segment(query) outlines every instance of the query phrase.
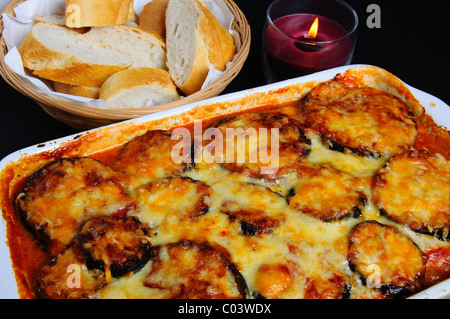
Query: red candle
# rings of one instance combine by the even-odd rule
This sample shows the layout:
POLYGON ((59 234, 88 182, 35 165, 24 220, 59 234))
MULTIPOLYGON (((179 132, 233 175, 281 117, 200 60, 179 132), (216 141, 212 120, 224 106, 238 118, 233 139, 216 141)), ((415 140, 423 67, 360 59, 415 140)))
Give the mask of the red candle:
POLYGON ((265 45, 269 55, 268 57, 271 70, 276 74, 279 79, 284 79, 307 74, 342 65, 349 63, 351 58, 352 45, 351 40, 347 35, 348 31, 338 23, 331 19, 321 16, 310 14, 292 14, 276 19, 273 23, 276 27, 269 25, 266 31, 265 38, 265 45), (313 24, 316 19, 318 20, 317 33, 313 29, 313 24))

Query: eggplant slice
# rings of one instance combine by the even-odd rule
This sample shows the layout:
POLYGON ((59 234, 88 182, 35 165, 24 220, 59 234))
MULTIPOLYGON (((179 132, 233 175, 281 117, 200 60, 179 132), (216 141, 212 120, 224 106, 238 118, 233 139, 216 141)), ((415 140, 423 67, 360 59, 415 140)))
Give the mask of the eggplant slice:
POLYGON ((69 244, 77 230, 85 221, 94 217, 112 215, 110 216, 122 217, 136 208, 136 204, 132 197, 127 193, 125 179, 123 175, 115 171, 105 164, 91 158, 85 157, 81 158, 61 158, 50 163, 42 168, 30 177, 17 199, 17 204, 26 225, 55 252, 59 252, 69 244))
POLYGON ((182 241, 155 247, 155 254, 151 261, 151 270, 143 282, 144 286, 151 289, 154 298, 177 299, 206 299, 245 298, 247 293, 247 287, 244 279, 229 258, 229 254, 222 247, 214 247, 210 244, 202 242, 182 241))
POLYGON ((91 299, 100 297, 99 293, 102 288, 106 286, 108 282, 103 271, 95 270, 89 270, 85 265, 85 258, 70 247, 64 251, 52 259, 41 268, 37 276, 36 285, 37 294, 39 298, 48 299, 91 299))
POLYGON ((319 168, 307 168, 305 167, 300 176, 297 183, 290 193, 288 197, 289 206, 296 211, 318 218, 326 222, 335 221, 351 215, 358 218, 361 214, 361 211, 366 202, 366 196, 362 190, 363 185, 363 181, 350 175, 340 171, 323 167, 319 168))
POLYGON ((226 214, 232 222, 239 223, 242 234, 246 236, 257 236, 262 237, 273 233, 277 226, 284 224, 288 217, 288 207, 285 198, 264 186, 251 183, 236 183, 226 189, 232 196, 225 195, 224 200, 220 208, 220 212, 226 214))
POLYGON ((104 271, 108 280, 112 277, 119 277, 127 273, 139 271, 150 258, 152 243, 149 229, 145 226, 135 217, 118 218, 104 217, 90 219, 84 224, 79 233, 74 239, 72 247, 86 256, 86 264, 89 269, 99 269, 104 271))
POLYGON ((392 159, 382 168, 374 179, 373 194, 374 201, 382 213, 386 215, 391 219, 401 224, 406 225, 416 232, 434 235, 444 234, 450 226, 450 161, 446 160, 443 156, 422 151, 409 150, 399 154, 392 159))
POLYGON ((144 134, 133 139, 126 144, 124 148, 119 154, 113 166, 113 168, 130 176, 131 182, 134 187, 140 186, 156 179, 175 174, 179 174, 193 167, 193 144, 191 140, 187 141, 183 140, 180 141, 179 136, 170 132, 161 130, 151 130, 144 134), (183 153, 187 148, 190 152, 183 153))
POLYGON ((197 220, 199 217, 208 212, 211 202, 212 188, 203 182, 182 176, 172 176, 165 178, 161 178, 140 187, 135 190, 135 197, 140 206, 138 215, 141 221, 145 222, 153 229, 170 219, 174 222, 180 223, 184 223, 197 220))
POLYGON ((348 260, 351 269, 361 275, 364 283, 368 286, 377 290, 387 297, 405 297, 418 291, 423 288, 426 264, 426 255, 406 236, 401 233, 393 226, 385 225, 373 220, 358 223, 350 232, 348 236, 348 260))
POLYGON ((354 87, 348 84, 338 75, 332 80, 317 85, 306 98, 304 111, 299 118, 304 130, 312 130, 317 134, 329 140, 333 148, 338 144, 338 149, 348 150, 359 155, 379 157, 390 157, 412 146, 417 135, 415 119, 410 113, 407 105, 400 99, 392 95, 370 87, 354 87))
POLYGON ((293 172, 308 154, 308 141, 294 120, 283 114, 259 113, 244 113, 221 119, 211 125, 208 130, 219 129, 223 144, 223 154, 217 154, 216 162, 222 163, 223 167, 233 172, 237 172, 253 178, 272 181, 280 179, 293 172))

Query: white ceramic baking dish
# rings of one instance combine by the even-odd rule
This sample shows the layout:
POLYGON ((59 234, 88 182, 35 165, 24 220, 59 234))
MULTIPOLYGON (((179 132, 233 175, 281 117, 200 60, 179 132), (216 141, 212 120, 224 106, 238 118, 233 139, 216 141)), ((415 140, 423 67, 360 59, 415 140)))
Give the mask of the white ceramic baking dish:
MULTIPOLYGON (((306 76, 238 92, 219 96, 199 102, 189 104, 162 112, 152 114, 139 118, 65 137, 43 143, 20 150, 11 154, 0 161, 0 171, 5 169, 7 165, 18 160, 27 154, 35 154, 54 150, 63 145, 81 137, 99 133, 107 140, 109 135, 104 133, 110 130, 119 131, 121 127, 133 125, 139 126, 140 130, 150 128, 168 128, 181 119, 188 120, 193 120, 206 114, 197 110, 213 109, 212 114, 219 115, 229 113, 277 101, 287 101, 300 98, 308 93, 313 84, 333 78, 336 74, 345 72, 350 69, 369 70, 372 74, 365 79, 369 85, 374 86, 382 90, 386 90, 385 74, 389 74, 396 84, 407 88, 406 93, 410 92, 433 118, 437 124, 447 128, 450 128, 450 107, 442 101, 431 95, 409 86, 387 72, 376 67, 365 65, 350 65, 328 70, 306 76)), ((6 241, 6 223, 2 218, 0 228, 0 298, 19 298, 8 245, 6 241)), ((450 298, 450 279, 442 282, 415 295, 410 298, 450 298)), ((400 92, 389 92, 404 98, 404 91, 400 92)), ((102 142, 100 148, 108 143, 102 142)), ((406 99, 411 98, 410 94, 406 99)), ((139 133, 138 129, 135 134, 139 133)))

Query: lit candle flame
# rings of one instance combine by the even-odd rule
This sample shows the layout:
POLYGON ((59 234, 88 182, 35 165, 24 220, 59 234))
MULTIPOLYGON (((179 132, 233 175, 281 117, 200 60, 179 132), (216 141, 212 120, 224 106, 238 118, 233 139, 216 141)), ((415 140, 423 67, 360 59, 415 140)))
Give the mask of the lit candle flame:
POLYGON ((310 28, 310 29, 307 35, 306 36, 307 39, 310 39, 315 40, 317 35, 318 31, 319 24, 318 17, 316 17, 310 28))

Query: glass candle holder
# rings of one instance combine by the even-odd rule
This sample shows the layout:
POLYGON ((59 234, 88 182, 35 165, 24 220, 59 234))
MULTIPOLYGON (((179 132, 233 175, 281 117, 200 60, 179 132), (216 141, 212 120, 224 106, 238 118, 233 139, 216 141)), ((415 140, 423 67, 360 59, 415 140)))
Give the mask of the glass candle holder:
POLYGON ((352 59, 355 46, 358 23, 358 16, 354 9, 341 0, 276 0, 268 7, 263 35, 263 63, 266 82, 271 83, 312 73, 339 66, 349 64, 352 59))

